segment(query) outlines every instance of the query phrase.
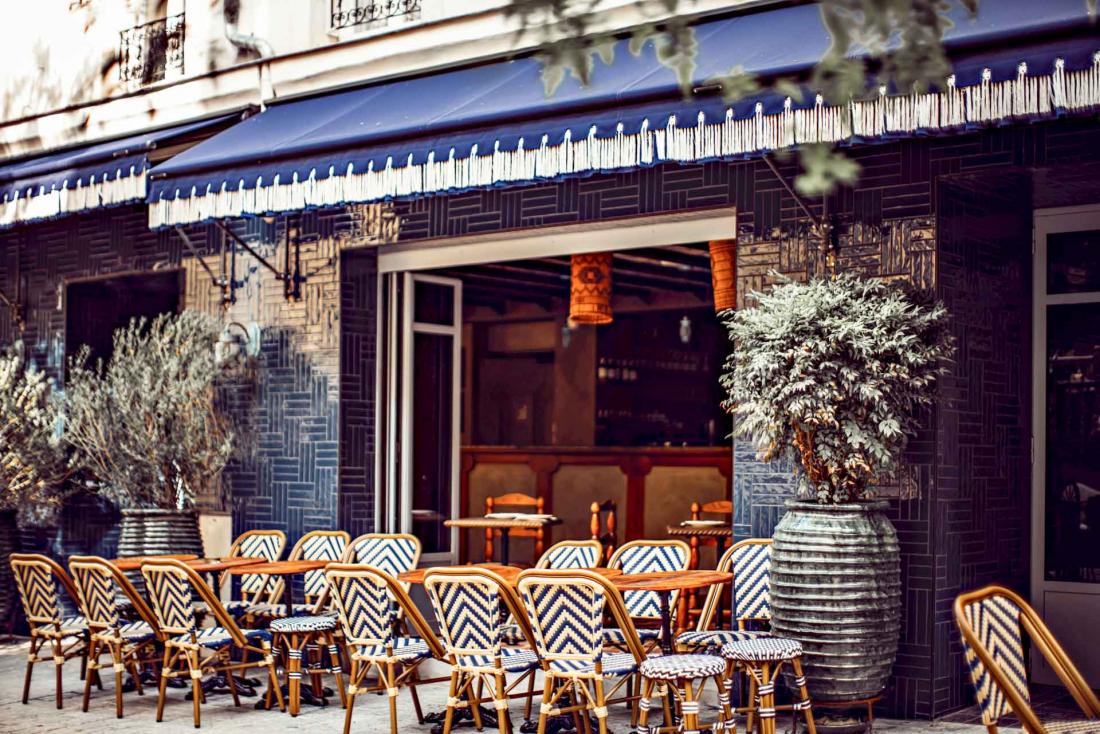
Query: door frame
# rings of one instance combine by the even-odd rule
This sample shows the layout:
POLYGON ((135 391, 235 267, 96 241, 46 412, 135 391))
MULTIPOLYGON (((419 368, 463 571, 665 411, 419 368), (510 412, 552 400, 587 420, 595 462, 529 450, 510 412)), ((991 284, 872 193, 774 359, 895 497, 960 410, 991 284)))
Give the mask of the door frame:
MULTIPOLYGON (((1047 295, 1047 235, 1055 233, 1100 229, 1100 203, 1076 206, 1036 209, 1033 216, 1032 320, 1032 409, 1031 490, 1030 603, 1046 619, 1046 595, 1048 591, 1095 596, 1100 604, 1100 583, 1077 581, 1053 581, 1045 579, 1046 523, 1046 477, 1047 337, 1046 308, 1050 306, 1086 303, 1100 303, 1100 292, 1047 295)), ((1041 664, 1032 668, 1032 676, 1041 683, 1059 683, 1057 677, 1048 666, 1041 664)))

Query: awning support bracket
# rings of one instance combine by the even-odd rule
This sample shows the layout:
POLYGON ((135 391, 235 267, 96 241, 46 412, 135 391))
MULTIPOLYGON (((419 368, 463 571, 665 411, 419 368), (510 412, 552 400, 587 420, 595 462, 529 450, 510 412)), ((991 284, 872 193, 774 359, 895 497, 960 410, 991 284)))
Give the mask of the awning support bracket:
MULTIPOLYGON (((290 273, 290 236, 288 230, 285 257, 285 270, 281 271, 224 224, 221 220, 216 220, 216 224, 231 240, 234 245, 238 245, 254 258, 263 266, 273 274, 276 279, 284 284, 284 299, 297 301, 301 299, 301 284, 307 279, 301 275, 300 264, 300 242, 298 238, 294 237, 294 272, 290 273)), ((235 268, 236 247, 231 252, 232 264, 235 268)))
POLYGON ((197 250, 181 226, 176 225, 175 231, 191 254, 210 277, 212 284, 220 289, 222 306, 226 309, 235 301, 235 288, 240 285, 232 278, 227 279, 224 274, 224 252, 222 260, 222 276, 216 275, 197 250))

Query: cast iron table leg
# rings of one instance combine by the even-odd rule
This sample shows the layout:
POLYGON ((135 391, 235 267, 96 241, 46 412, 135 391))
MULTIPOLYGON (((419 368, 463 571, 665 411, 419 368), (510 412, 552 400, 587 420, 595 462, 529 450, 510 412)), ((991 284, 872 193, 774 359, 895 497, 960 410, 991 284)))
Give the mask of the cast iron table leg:
POLYGON ((501 556, 502 564, 506 566, 510 564, 510 551, 509 546, 510 528, 504 526, 501 530, 501 537, 500 541, 501 551, 501 556))

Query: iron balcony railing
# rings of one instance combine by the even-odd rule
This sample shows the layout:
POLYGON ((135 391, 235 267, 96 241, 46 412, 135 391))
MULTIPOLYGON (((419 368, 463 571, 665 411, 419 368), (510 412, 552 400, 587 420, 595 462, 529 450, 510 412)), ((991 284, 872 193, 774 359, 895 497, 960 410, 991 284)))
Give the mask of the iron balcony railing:
POLYGON ((184 68, 184 46, 185 18, 184 13, 156 20, 121 31, 120 56, 120 77, 122 82, 138 82, 148 84, 165 79, 168 69, 182 73, 184 68))
POLYGON ((397 23, 419 20, 421 12, 421 0, 331 0, 331 17, 330 24, 332 30, 357 27, 379 27, 397 23))

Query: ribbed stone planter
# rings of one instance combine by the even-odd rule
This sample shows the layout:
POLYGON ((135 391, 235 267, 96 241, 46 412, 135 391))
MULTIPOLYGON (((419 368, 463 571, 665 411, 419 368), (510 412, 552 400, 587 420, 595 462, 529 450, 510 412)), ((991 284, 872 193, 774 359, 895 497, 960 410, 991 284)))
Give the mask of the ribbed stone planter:
POLYGON ((17 551, 17 528, 15 520, 15 512, 11 511, 0 512, 0 630, 7 630, 16 602, 16 591, 9 561, 10 554, 17 551))
POLYGON ((157 509, 123 509, 117 553, 121 557, 166 554, 182 554, 191 553, 204 556, 203 544, 198 522, 198 513, 194 511, 180 511, 157 509))
POLYGON ((771 564, 772 626, 777 634, 802 641, 804 648, 804 665, 812 699, 825 702, 848 702, 875 696, 884 689, 897 653, 900 626, 901 604, 900 553, 896 532, 883 511, 889 506, 884 501, 827 506, 810 502, 788 501, 788 510, 775 529, 771 564))

